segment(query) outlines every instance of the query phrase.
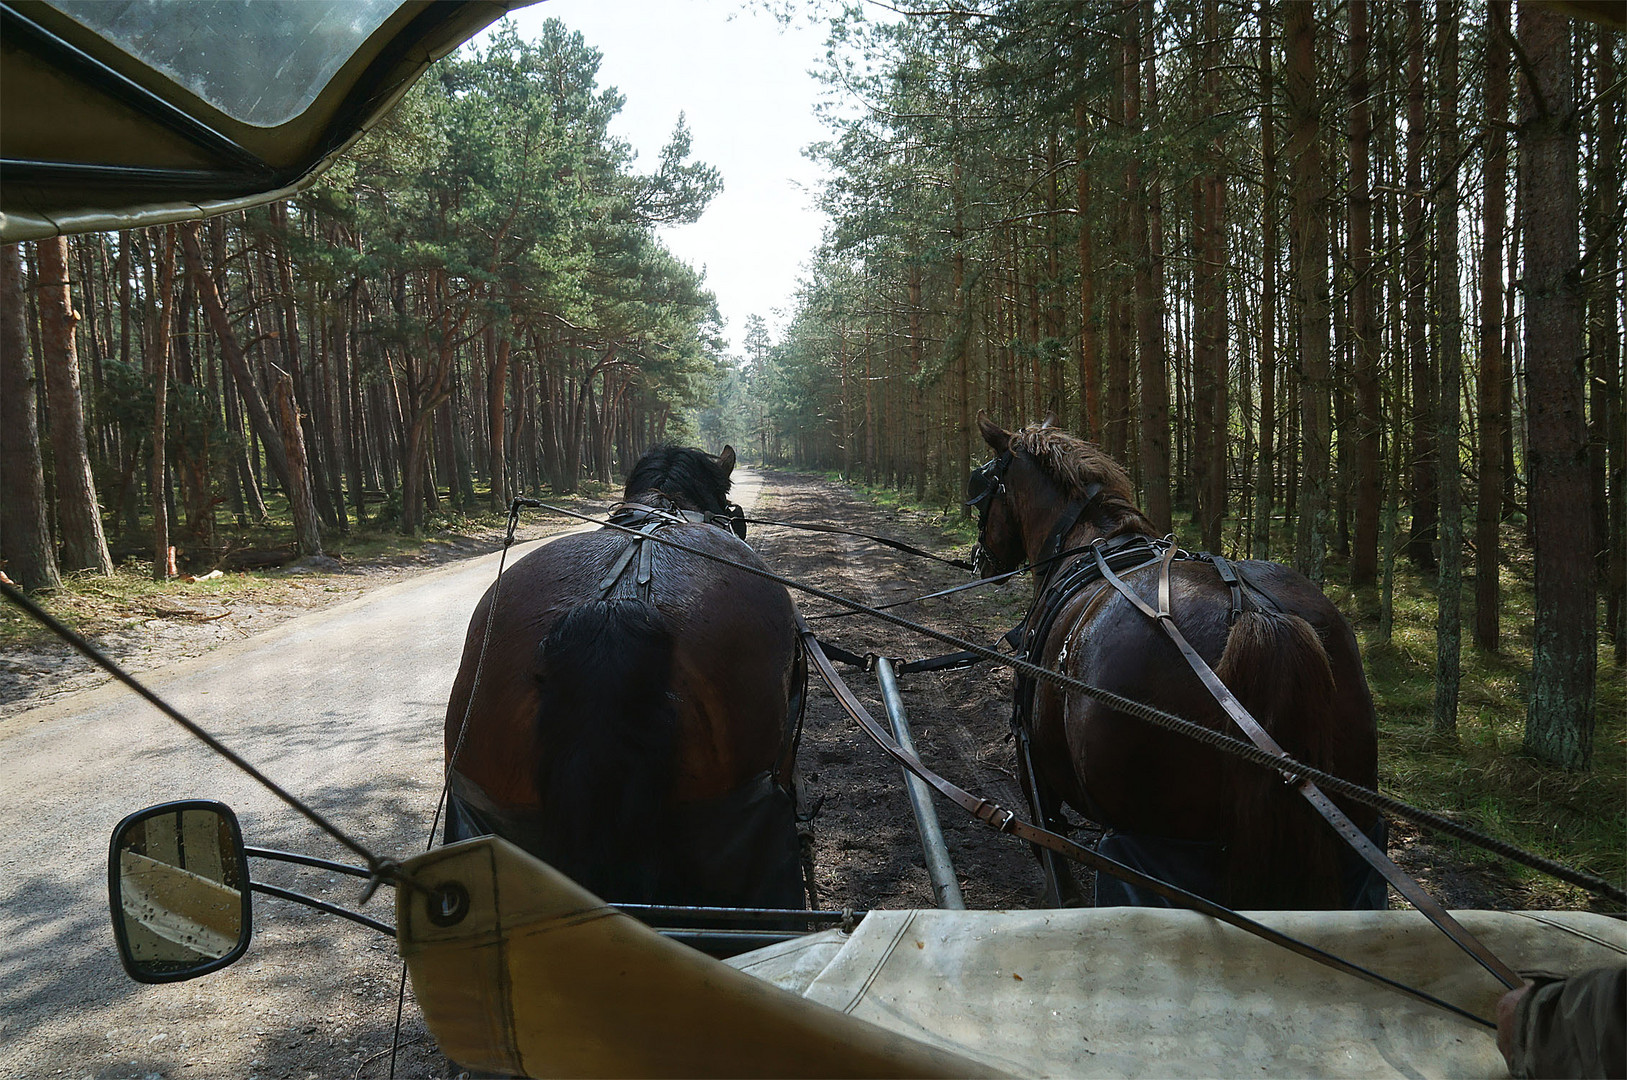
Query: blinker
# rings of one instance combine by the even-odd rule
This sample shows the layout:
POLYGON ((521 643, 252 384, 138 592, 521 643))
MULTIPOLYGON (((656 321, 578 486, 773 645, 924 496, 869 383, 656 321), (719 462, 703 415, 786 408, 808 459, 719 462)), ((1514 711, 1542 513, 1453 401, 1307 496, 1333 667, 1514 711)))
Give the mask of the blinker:
POLYGON ((998 458, 992 459, 973 471, 969 478, 967 489, 968 498, 963 505, 983 511, 1002 485, 1004 472, 1009 462, 1009 455, 1003 455, 998 458))

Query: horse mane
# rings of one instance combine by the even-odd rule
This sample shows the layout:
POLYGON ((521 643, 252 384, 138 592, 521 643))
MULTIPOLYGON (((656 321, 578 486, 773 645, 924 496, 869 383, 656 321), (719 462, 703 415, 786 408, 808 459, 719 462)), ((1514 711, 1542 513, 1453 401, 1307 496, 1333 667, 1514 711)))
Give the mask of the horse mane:
POLYGON ((643 492, 659 491, 685 508, 725 514, 727 497, 731 484, 729 472, 723 468, 715 457, 697 449, 662 444, 649 449, 634 466, 628 477, 623 498, 630 499, 643 492))
POLYGON ((1046 474, 1072 497, 1082 499, 1091 484, 1101 484, 1096 520, 1105 526, 1104 536, 1111 537, 1127 533, 1157 536, 1154 526, 1135 504, 1131 480, 1125 469, 1094 444, 1070 434, 1059 428, 1042 425, 1031 425, 1011 434, 1010 447, 1027 453, 1046 474))

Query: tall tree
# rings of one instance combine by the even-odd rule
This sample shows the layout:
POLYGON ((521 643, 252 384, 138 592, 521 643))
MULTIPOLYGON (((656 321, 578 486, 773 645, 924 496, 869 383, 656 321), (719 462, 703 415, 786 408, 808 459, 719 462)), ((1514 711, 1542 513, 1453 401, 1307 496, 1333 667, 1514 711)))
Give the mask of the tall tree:
MULTIPOLYGON (((1168 368, 1164 334, 1165 303, 1157 263, 1162 257, 1157 173, 1142 168, 1138 154, 1128 156, 1125 175, 1127 201, 1131 210, 1130 230, 1134 247, 1136 322, 1140 385, 1139 456, 1145 513, 1159 532, 1170 532, 1172 524, 1169 461, 1170 442, 1168 368)), ((1141 67, 1142 40, 1141 17, 1152 6, 1139 0, 1126 0, 1127 24, 1124 39, 1125 56, 1126 126, 1132 134, 1141 131, 1146 121, 1142 118, 1141 67)))
POLYGON ((1506 126, 1508 106, 1511 11, 1509 0, 1490 0, 1485 49, 1484 217, 1481 262, 1479 359, 1477 403, 1479 425, 1475 549, 1475 603, 1474 640, 1479 649, 1497 651, 1500 637, 1500 529, 1503 501, 1503 434, 1509 420, 1502 408, 1504 336, 1503 313, 1504 266, 1503 257, 1507 201, 1508 142, 1506 126))
POLYGON ((45 494, 42 458, 36 414, 36 397, 26 324, 27 311, 23 293, 20 246, 11 244, 0 246, 0 561, 6 573, 23 589, 31 591, 60 588, 61 582, 52 541, 45 494))
POLYGON ((1437 0, 1438 77, 1437 110, 1438 139, 1437 268, 1440 349, 1437 427, 1440 555, 1437 585, 1437 648, 1434 725, 1438 733, 1456 736, 1461 671, 1461 571, 1462 567, 1460 469, 1460 376, 1462 365, 1462 324, 1458 229, 1458 162, 1457 98, 1459 30, 1455 0, 1437 0))
POLYGON ((1276 273, 1277 251, 1276 177, 1277 166, 1273 68, 1272 2, 1262 0, 1258 14, 1260 44, 1259 61, 1259 119, 1261 146, 1261 284, 1259 347, 1259 404, 1257 470, 1255 482, 1252 556, 1257 559, 1269 558, 1276 473, 1276 273))
POLYGON ((35 243, 38 279, 42 355, 41 360, 47 394, 59 533, 61 540, 60 567, 65 570, 111 575, 113 567, 104 534, 88 450, 76 342, 76 327, 80 317, 72 305, 66 237, 60 236, 35 243))
POLYGON ((1407 352, 1410 372, 1411 491, 1410 504, 1412 524, 1407 543, 1408 558, 1419 568, 1434 568, 1437 504, 1435 489, 1436 463, 1433 438, 1436 377, 1428 342, 1429 304, 1424 165, 1426 151, 1426 34, 1422 0, 1406 0, 1407 99, 1405 201, 1402 214, 1405 237, 1406 286, 1404 296, 1407 352))
POLYGON ((1286 86, 1293 127, 1289 151, 1293 160, 1292 202, 1296 236, 1295 300, 1298 311, 1301 472, 1295 564, 1313 582, 1322 583, 1329 525, 1329 473, 1331 446, 1330 319, 1326 185, 1321 146, 1320 101, 1315 74, 1315 10, 1312 4, 1297 3, 1288 6, 1286 27, 1289 55, 1286 86))
POLYGON ((1519 7, 1518 44, 1523 55, 1519 129, 1520 227, 1524 245, 1525 333, 1530 518, 1536 554, 1533 657, 1524 745, 1532 754, 1574 770, 1591 763, 1596 657, 1596 603, 1587 447, 1584 394, 1587 372, 1583 337, 1579 227, 1579 142, 1568 19, 1560 13, 1531 3, 1519 7))
POLYGON ((1356 401, 1354 444, 1355 531, 1349 564, 1353 586, 1372 585, 1377 578, 1380 505, 1380 410, 1379 345, 1372 232, 1373 210, 1370 168, 1370 41, 1367 0, 1350 0, 1349 155, 1350 171, 1348 213, 1350 284, 1350 332, 1353 342, 1356 401))
POLYGON ((154 392, 154 415, 151 441, 150 490, 153 507, 153 575, 155 580, 167 580, 170 572, 170 526, 166 496, 167 461, 166 456, 167 401, 170 378, 170 336, 175 268, 175 225, 164 226, 163 234, 157 314, 148 348, 154 392))

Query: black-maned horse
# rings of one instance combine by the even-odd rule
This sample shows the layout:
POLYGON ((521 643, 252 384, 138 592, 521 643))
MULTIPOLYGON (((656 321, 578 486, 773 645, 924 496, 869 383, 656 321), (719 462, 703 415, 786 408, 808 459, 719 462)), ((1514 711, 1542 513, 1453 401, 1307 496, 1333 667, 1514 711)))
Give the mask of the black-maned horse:
MULTIPOLYGON (((1276 775, 1107 707, 1082 694, 1018 680, 1018 716, 1028 736, 1040 812, 1055 822, 1062 802, 1108 829, 1099 851, 1234 909, 1385 907, 1384 882, 1276 775)), ((1150 521, 1138 510, 1126 471, 1097 447, 1047 424, 1009 432, 980 415, 980 432, 997 457, 975 473, 968 493, 980 512, 979 557, 984 576, 1053 559, 1036 571, 1026 653, 1036 663, 1239 738, 1243 736, 1158 625, 1102 577, 1075 569, 1095 553, 1064 554, 1102 540, 1130 588, 1157 610, 1161 569, 1150 521)), ((1235 593, 1210 558, 1199 556, 1170 562, 1171 610, 1175 625, 1239 700, 1291 756, 1371 788, 1376 784, 1376 720, 1355 637, 1336 607, 1307 579, 1288 567, 1261 561, 1236 561, 1239 583, 1235 593)), ((1097 904, 1163 904, 1162 900, 1099 873, 1097 904)), ((1052 905, 1081 899, 1064 863, 1056 862, 1046 890, 1052 905)), ((1342 803, 1341 808, 1383 848, 1383 819, 1365 807, 1342 803)))
POLYGON ((640 531, 638 537, 613 528, 562 536, 519 560, 482 599, 472 617, 446 716, 445 744, 452 789, 446 840, 493 832, 528 850, 608 900, 616 902, 801 908, 804 898, 794 803, 793 768, 805 674, 789 595, 782 586, 737 568, 645 538, 646 533, 759 569, 764 565, 735 531, 727 497, 736 455, 665 446, 648 451, 633 468, 612 521, 640 531), (480 655, 495 590, 499 595, 483 662, 480 655))

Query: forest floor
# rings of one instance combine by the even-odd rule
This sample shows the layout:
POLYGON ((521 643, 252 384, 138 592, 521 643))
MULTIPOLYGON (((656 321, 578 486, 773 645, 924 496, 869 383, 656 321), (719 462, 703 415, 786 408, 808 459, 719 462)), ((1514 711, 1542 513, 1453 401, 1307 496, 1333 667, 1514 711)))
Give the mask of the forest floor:
MULTIPOLYGON (((115 579, 79 580, 47 602, 52 611, 88 633, 117 660, 136 671, 160 667, 449 562, 500 549, 503 526, 492 518, 449 527, 407 546, 358 541, 354 551, 265 571, 155 585, 132 570, 115 579)), ((820 906, 829 908, 933 906, 909 803, 896 766, 849 724, 819 680, 813 678, 799 764, 810 805, 819 807, 814 827, 820 906)), ((1010 672, 985 666, 900 679, 921 757, 960 785, 1015 810, 1023 807, 1008 730, 1010 672)), ((750 540, 770 567, 790 578, 874 605, 964 584, 965 572, 898 553, 866 540, 753 525, 750 540)), ((754 518, 836 524, 964 557, 968 544, 965 526, 950 516, 884 501, 820 476, 769 472, 754 518)), ((1531 876, 1450 841, 1436 841, 1404 822, 1391 822, 1390 854, 1450 908, 1587 907, 1582 893, 1533 885, 1531 876)), ((1040 900, 1041 878, 1027 848, 940 804, 945 833, 969 907, 1032 907, 1040 900)), ((0 718, 104 681, 105 677, 7 608, 0 609, 0 718)), ((1018 581, 899 609, 900 613, 942 632, 990 643, 1021 618, 1029 585, 1018 581)), ((1408 783, 1452 760, 1462 784, 1532 783, 1533 763, 1488 767, 1453 747, 1449 753, 1404 722, 1380 766, 1386 789, 1409 798, 1408 783)), ((795 598, 821 637, 858 654, 874 652, 911 659, 951 651, 932 641, 871 620, 843 617, 826 602, 803 594, 795 598)), ((1374 680, 1381 713, 1405 712, 1427 675, 1404 662, 1411 647, 1404 638, 1370 654, 1369 669, 1397 671, 1407 690, 1374 680)), ((873 676, 855 672, 846 676, 878 717, 883 715, 873 676)), ((517 536, 531 540, 566 530, 576 521, 525 521, 517 536)), ((1620 756, 1620 717, 1600 732, 1603 754, 1620 756)), ((1620 806, 1595 831, 1620 850, 1620 806)), ((576 500, 572 507, 588 514, 606 509, 612 496, 606 492, 576 500)), ((1577 784, 1546 778, 1558 801, 1578 801, 1577 784)), ((1442 796, 1484 808, 1485 800, 1450 792, 1442 796)), ((1360 597, 1334 597, 1347 611, 1361 608, 1360 597)), ((1087 842, 1098 835, 1081 822, 1077 837, 1087 842)), ((1470 817, 1497 819, 1496 808, 1470 817)))

